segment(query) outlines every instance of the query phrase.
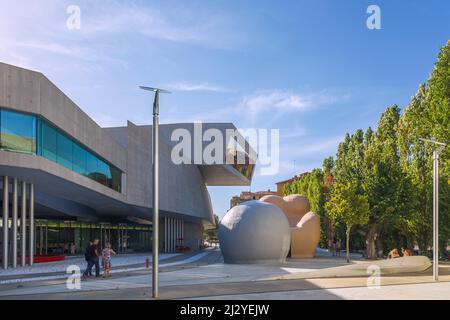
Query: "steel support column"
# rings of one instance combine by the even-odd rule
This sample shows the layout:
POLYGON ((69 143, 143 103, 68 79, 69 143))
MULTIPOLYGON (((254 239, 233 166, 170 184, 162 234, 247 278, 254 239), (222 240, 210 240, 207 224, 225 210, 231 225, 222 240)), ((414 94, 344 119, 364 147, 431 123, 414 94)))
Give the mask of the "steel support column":
POLYGON ((9 209, 9 181, 8 176, 4 176, 3 179, 3 226, 3 261, 2 259, 3 265, 3 269, 7 269, 8 267, 8 248, 9 246, 8 237, 9 229, 8 231, 9 209))
POLYGON ((17 268, 17 259, 18 249, 17 251, 18 245, 17 241, 18 215, 18 182, 17 178, 13 178, 13 191, 12 212, 12 264, 13 268, 17 268))
POLYGON ((34 190, 34 184, 30 184, 30 192, 29 207, 30 205, 29 214, 29 265, 32 266, 34 261, 34 245, 35 241, 34 236, 34 190))
POLYGON ((23 268, 26 264, 26 206, 27 208, 26 201, 26 196, 27 190, 25 181, 22 181, 22 185, 21 198, 22 201, 21 206, 21 224, 20 222, 21 230, 21 264, 23 268))

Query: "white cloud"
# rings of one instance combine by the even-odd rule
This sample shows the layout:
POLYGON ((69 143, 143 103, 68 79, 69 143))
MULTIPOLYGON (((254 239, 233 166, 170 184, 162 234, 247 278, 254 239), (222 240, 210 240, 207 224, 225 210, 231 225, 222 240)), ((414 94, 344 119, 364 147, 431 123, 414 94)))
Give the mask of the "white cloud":
POLYGON ((224 93, 227 92, 231 92, 231 90, 222 86, 216 85, 211 84, 207 82, 198 83, 182 82, 178 82, 176 83, 168 84, 167 86, 170 90, 177 91, 188 91, 186 92, 195 91, 201 91, 220 92, 224 93))
POLYGON ((147 4, 141 5, 135 3, 114 1, 96 3, 87 3, 80 6, 83 15, 82 26, 80 32, 87 36, 105 36, 113 34, 127 34, 140 35, 154 39, 226 49, 232 48, 237 42, 244 43, 240 39, 242 34, 227 32, 233 25, 234 17, 209 10, 204 7, 196 7, 188 8, 183 5, 173 7, 163 10, 147 4))
MULTIPOLYGON (((151 47, 154 39, 171 42, 217 48, 234 48, 244 43, 242 33, 229 32, 236 18, 223 12, 214 12, 209 8, 192 5, 176 4, 169 9, 165 4, 157 6, 146 2, 125 2, 116 0, 92 1, 76 1, 81 11, 81 28, 77 30, 68 30, 66 22, 69 17, 66 10, 71 1, 43 0, 38 2, 21 0, 13 1, 0 0, 0 6, 9 10, 0 10, 0 61, 47 72, 54 69, 63 68, 69 72, 85 72, 85 70, 99 70, 114 67, 128 69, 127 56, 135 48, 133 44, 142 45, 142 42, 151 47), (128 47, 119 44, 123 37, 130 39, 128 47), (70 64, 66 59, 70 57, 70 64)), ((222 90, 220 87, 203 84, 191 90, 222 90)))
POLYGON ((281 157, 285 158, 302 159, 314 157, 319 156, 324 156, 335 154, 337 150, 338 144, 344 140, 344 136, 339 135, 330 137, 318 140, 314 139, 304 139, 301 141, 297 141, 294 149, 291 144, 283 144, 280 149, 280 153, 281 157))
POLYGON ((303 137, 307 135, 309 131, 304 127, 303 127, 295 126, 297 127, 287 129, 285 128, 281 128, 280 134, 281 132, 280 138, 282 139, 286 139, 299 138, 303 137))
POLYGON ((251 95, 244 98, 241 103, 242 106, 248 107, 251 112, 255 113, 269 110, 284 111, 294 110, 299 111, 307 111, 321 106, 335 103, 343 99, 347 99, 349 95, 341 95, 329 93, 325 91, 308 93, 299 93, 283 90, 272 90, 251 95))

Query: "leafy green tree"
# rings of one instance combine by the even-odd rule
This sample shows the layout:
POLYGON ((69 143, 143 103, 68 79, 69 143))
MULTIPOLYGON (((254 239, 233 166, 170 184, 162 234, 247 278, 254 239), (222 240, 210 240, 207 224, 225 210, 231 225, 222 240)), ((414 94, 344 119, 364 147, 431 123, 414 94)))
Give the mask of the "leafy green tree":
POLYGON ((344 141, 339 145, 334 170, 334 177, 337 182, 350 182, 356 186, 358 191, 360 191, 363 177, 364 148, 363 142, 364 136, 363 130, 358 130, 352 135, 346 134, 344 141))
MULTIPOLYGON (((435 67, 427 83, 420 86, 418 91, 406 109, 400 120, 399 131, 399 137, 400 155, 403 173, 412 181, 412 196, 411 200, 412 212, 409 218, 403 221, 404 229, 409 231, 410 237, 416 239, 420 249, 424 252, 432 243, 432 158, 433 146, 421 142, 419 138, 435 138, 449 145, 450 138, 450 41, 440 51, 435 67)), ((446 242, 450 235, 446 221, 450 220, 450 213, 448 207, 450 200, 450 193, 445 191, 449 188, 450 178, 450 148, 446 147, 440 154, 440 163, 441 189, 440 196, 441 204, 440 235, 444 242, 441 247, 446 247, 446 242)))
MULTIPOLYGON (((377 259, 377 252, 385 248, 378 248, 375 241, 380 237, 396 234, 400 217, 409 215, 409 187, 409 181, 405 178, 401 169, 398 144, 397 129, 400 117, 400 108, 395 105, 384 111, 379 120, 377 129, 373 136, 373 141, 365 141, 364 170, 362 186, 363 192, 368 198, 371 212, 370 217, 369 226, 366 237, 367 247, 367 258, 372 259, 377 259)), ((391 246, 401 239, 389 239, 391 246)), ((366 135, 368 139, 371 135, 370 131, 366 135)))
POLYGON ((324 182, 324 175, 322 169, 315 169, 311 172, 303 175, 298 179, 294 181, 290 184, 285 186, 284 193, 285 195, 294 194, 301 194, 307 197, 310 203, 311 211, 319 215, 321 223, 321 237, 320 246, 324 246, 327 243, 326 220, 324 205, 325 201, 324 182))
POLYGON ((434 146, 421 142, 420 138, 434 138, 449 145, 440 154, 440 230, 441 248, 445 249, 450 238, 450 41, 440 51, 434 68, 427 83, 420 86, 418 91, 402 114, 399 107, 394 105, 383 112, 379 120, 375 131, 369 127, 365 132, 358 130, 351 135, 347 133, 343 141, 339 144, 335 159, 331 157, 324 159, 323 170, 318 169, 294 182, 285 189, 285 194, 298 193, 303 194, 310 198, 312 208, 320 214, 323 222, 321 234, 327 234, 327 239, 332 238, 334 232, 332 227, 326 225, 326 220, 332 225, 336 215, 327 210, 336 198, 336 192, 349 184, 357 197, 365 198, 368 202, 370 214, 368 224, 356 227, 353 237, 363 233, 367 247, 367 257, 376 259, 379 252, 386 251, 394 246, 406 245, 411 248, 417 243, 424 253, 432 243, 432 226, 433 166, 432 155, 434 146))
POLYGON ((350 235, 352 227, 356 225, 364 225, 368 223, 370 213, 368 200, 365 196, 358 194, 356 186, 349 182, 347 183, 337 183, 334 185, 330 195, 330 199, 326 204, 326 208, 328 215, 336 221, 341 222, 346 225, 346 256, 347 262, 350 262, 349 250, 350 246, 350 235))
POLYGON ((204 239, 208 241, 215 240, 219 239, 218 238, 218 232, 220 223, 219 216, 215 214, 214 215, 215 224, 214 228, 210 229, 204 231, 204 239))

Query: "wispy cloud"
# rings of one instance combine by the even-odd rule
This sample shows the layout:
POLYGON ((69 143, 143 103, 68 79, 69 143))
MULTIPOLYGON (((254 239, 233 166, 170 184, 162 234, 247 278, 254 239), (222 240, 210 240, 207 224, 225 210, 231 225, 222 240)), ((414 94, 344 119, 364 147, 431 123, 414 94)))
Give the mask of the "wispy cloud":
POLYGON ((298 138, 306 136, 308 134, 308 130, 304 127, 301 127, 297 126, 293 128, 290 128, 289 130, 282 128, 280 132, 280 138, 283 139, 287 139, 298 138))
POLYGON ((238 33, 224 32, 232 27, 235 17, 209 10, 204 7, 189 7, 182 5, 177 5, 169 10, 161 10, 155 6, 116 1, 107 1, 108 5, 92 3, 81 6, 82 10, 86 13, 83 20, 83 25, 80 31, 87 36, 105 36, 113 34, 126 34, 141 35, 149 38, 167 41, 225 49, 231 49, 238 43, 244 43, 240 39, 243 35, 238 33))
POLYGON ((280 150, 280 154, 288 155, 294 159, 299 158, 306 158, 318 156, 325 156, 335 154, 337 150, 339 143, 344 140, 344 136, 338 135, 334 136, 320 139, 304 139, 304 141, 298 141, 296 144, 296 148, 292 148, 292 144, 283 144, 280 150))
POLYGON ((175 82, 177 83, 172 83, 167 85, 167 88, 174 91, 184 91, 188 92, 195 91, 201 91, 220 92, 222 93, 231 92, 232 90, 222 86, 211 84, 207 82, 196 83, 192 82, 175 82))
POLYGON ((347 99, 350 95, 341 95, 329 93, 325 91, 306 93, 300 93, 283 90, 273 90, 254 94, 246 97, 241 101, 242 106, 248 107, 251 112, 260 112, 270 110, 282 110, 287 111, 289 110, 304 111, 310 110, 321 106, 335 103, 340 100, 347 99))
POLYGON ((11 47, 21 48, 25 48, 37 51, 43 51, 51 54, 63 56, 78 60, 89 62, 113 64, 120 65, 123 67, 127 67, 128 63, 122 59, 114 58, 102 53, 104 50, 99 49, 95 50, 90 47, 83 46, 72 44, 68 44, 64 45, 60 43, 47 41, 34 42, 34 41, 14 41, 9 43, 11 47))
MULTIPOLYGON (((175 4, 170 8, 165 4, 157 6, 149 2, 133 1, 106 0, 99 2, 95 1, 76 1, 81 11, 81 28, 77 30, 69 30, 65 24, 69 16, 66 11, 68 5, 72 5, 71 1, 44 0, 37 2, 0 0, 0 7, 7 7, 9 10, 0 10, 0 61, 17 64, 26 67, 43 70, 58 69, 58 64, 65 64, 64 69, 69 70, 67 59, 70 58, 70 65, 79 65, 73 71, 108 69, 113 66, 127 69, 132 62, 127 60, 127 56, 138 46, 152 47, 157 45, 156 40, 211 48, 230 49, 237 48, 245 43, 243 33, 229 32, 234 24, 236 17, 225 12, 213 10, 205 6, 175 4), (126 39, 128 46, 120 46, 120 39, 126 39), (16 54, 20 51, 20 57, 16 54)), ((225 89, 205 83, 196 87, 192 85, 191 90, 203 90, 216 91, 225 89)))

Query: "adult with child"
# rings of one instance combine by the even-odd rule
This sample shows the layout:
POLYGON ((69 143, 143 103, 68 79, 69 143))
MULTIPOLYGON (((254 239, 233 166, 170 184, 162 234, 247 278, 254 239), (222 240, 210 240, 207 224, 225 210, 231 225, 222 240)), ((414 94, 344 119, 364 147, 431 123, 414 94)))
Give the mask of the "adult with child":
POLYGON ((92 273, 92 267, 95 266, 95 276, 99 278, 100 272, 99 257, 100 255, 98 247, 99 241, 100 240, 96 239, 92 241, 86 249, 85 256, 85 258, 87 262, 87 267, 84 273, 83 274, 83 279, 85 279, 91 275, 92 273))

